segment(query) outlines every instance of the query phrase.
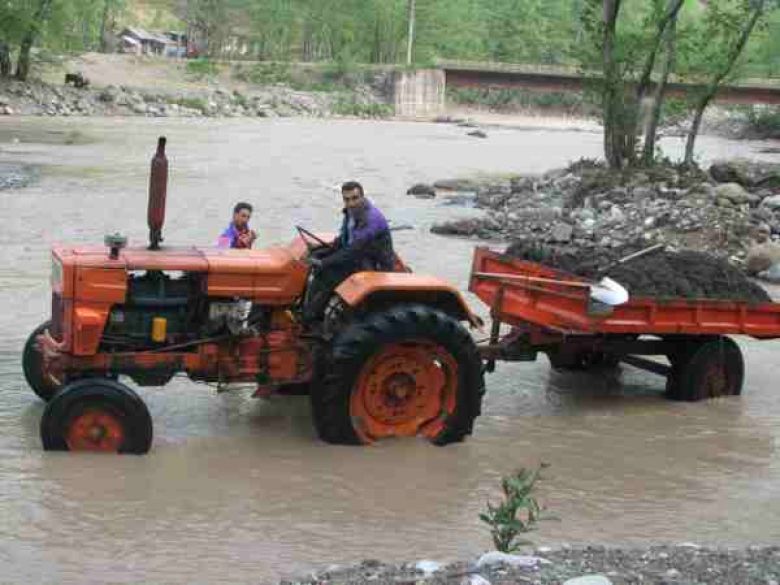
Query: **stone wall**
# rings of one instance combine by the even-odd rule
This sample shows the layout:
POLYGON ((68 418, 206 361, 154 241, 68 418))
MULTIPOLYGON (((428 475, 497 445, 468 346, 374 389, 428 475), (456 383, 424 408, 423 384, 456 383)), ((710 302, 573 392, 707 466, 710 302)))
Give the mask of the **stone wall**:
POLYGON ((428 118, 438 116, 443 112, 445 97, 445 73, 441 70, 425 69, 427 70, 403 71, 396 72, 394 83, 394 100, 395 112, 397 116, 407 118, 428 118))

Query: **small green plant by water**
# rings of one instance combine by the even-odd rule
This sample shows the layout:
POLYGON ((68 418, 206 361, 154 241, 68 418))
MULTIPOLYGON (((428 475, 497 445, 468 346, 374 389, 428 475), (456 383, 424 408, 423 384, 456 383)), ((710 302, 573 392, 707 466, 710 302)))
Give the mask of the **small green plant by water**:
POLYGON ((541 518, 542 509, 533 495, 534 488, 542 468, 547 467, 543 465, 535 470, 530 471, 523 468, 511 475, 502 478, 503 501, 495 505, 487 501, 487 511, 479 515, 480 519, 489 526, 492 539, 496 550, 506 553, 513 553, 530 541, 523 540, 521 536, 535 529, 536 524, 541 518))

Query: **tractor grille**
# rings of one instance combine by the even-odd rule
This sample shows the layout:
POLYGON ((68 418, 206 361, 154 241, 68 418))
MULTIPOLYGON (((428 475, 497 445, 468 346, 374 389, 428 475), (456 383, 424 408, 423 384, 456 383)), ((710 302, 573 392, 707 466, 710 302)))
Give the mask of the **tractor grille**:
POLYGON ((49 331, 52 336, 60 342, 62 339, 62 329, 63 313, 64 309, 61 295, 57 293, 53 293, 52 297, 51 324, 49 331))

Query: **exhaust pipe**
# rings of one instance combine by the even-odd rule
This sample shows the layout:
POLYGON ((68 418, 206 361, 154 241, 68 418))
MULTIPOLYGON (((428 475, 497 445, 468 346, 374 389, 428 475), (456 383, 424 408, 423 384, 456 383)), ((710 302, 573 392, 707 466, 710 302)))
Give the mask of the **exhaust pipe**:
POLYGON ((159 244, 163 241, 162 230, 165 218, 165 211, 168 175, 168 161, 165 153, 166 137, 159 137, 156 152, 151 161, 148 208, 147 218, 149 230, 149 250, 156 250, 160 248, 159 244))

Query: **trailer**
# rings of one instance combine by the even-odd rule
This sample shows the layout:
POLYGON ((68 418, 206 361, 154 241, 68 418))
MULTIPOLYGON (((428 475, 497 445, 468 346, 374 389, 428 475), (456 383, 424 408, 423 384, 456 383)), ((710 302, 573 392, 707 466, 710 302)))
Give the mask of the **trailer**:
POLYGON ((741 394, 744 376, 744 360, 740 349, 730 335, 744 335, 763 340, 780 337, 780 304, 694 299, 631 298, 624 304, 612 306, 596 301, 591 294, 593 283, 582 278, 535 262, 516 259, 483 246, 474 251, 469 290, 490 308, 491 325, 489 342, 479 347, 487 372, 494 372, 497 361, 535 361, 539 353, 545 353, 554 368, 562 370, 585 370, 601 367, 612 367, 622 362, 665 377, 667 397, 673 400, 690 401, 741 394))

